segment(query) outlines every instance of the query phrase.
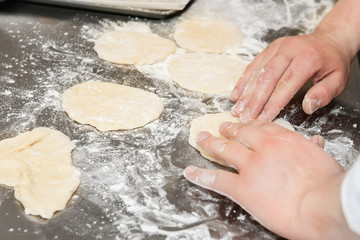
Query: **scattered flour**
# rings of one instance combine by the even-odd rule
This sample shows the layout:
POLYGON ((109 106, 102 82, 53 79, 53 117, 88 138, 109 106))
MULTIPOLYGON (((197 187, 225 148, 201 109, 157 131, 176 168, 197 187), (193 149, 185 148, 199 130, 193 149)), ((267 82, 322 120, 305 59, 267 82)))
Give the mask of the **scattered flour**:
MULTIPOLYGON (((192 119, 205 114, 230 110, 232 105, 227 96, 215 96, 190 92, 182 89, 172 82, 166 68, 171 58, 188 52, 179 48, 176 53, 164 61, 153 65, 137 67, 110 64, 98 59, 93 49, 94 42, 102 33, 121 29, 151 32, 172 40, 174 26, 184 19, 194 17, 209 17, 232 21, 238 24, 247 37, 241 47, 225 54, 240 57, 248 64, 267 44, 262 38, 269 28, 276 30, 285 27, 298 28, 304 32, 310 32, 332 5, 332 1, 289 0, 285 1, 237 1, 196 0, 185 13, 174 18, 161 21, 127 18, 123 21, 113 20, 79 14, 71 20, 53 25, 40 19, 37 23, 26 23, 28 18, 7 18, 7 35, 19 49, 19 54, 15 55, 5 52, 6 62, 1 63, 0 92, 2 100, 0 104, 0 139, 11 137, 38 126, 49 127, 61 131, 72 139, 77 146, 73 153, 73 162, 82 172, 81 185, 68 207, 52 221, 35 227, 33 233, 41 238, 48 228, 55 229, 54 238, 60 238, 64 232, 72 236, 96 239, 226 239, 255 236, 259 239, 278 239, 275 235, 264 229, 236 204, 218 194, 193 185, 182 177, 183 167, 192 164, 209 168, 217 167, 202 158, 187 144, 188 130, 192 119), (71 121, 61 109, 61 96, 64 90, 76 84, 90 80, 113 82, 143 89, 157 94, 165 102, 165 110, 159 119, 140 129, 102 133, 89 126, 82 126, 71 121)), ((336 107, 313 123, 295 123, 296 130, 309 137, 314 134, 325 133, 326 150, 346 167, 351 166, 353 157, 358 154, 352 135, 342 131, 338 125, 329 130, 324 129, 335 116, 343 114, 345 110, 336 107)), ((296 107, 285 113, 284 118, 293 123, 301 109, 296 107)), ((0 207, 11 197, 7 190, 0 188, 0 207)), ((16 235, 20 226, 15 224, 7 229, 16 235)))

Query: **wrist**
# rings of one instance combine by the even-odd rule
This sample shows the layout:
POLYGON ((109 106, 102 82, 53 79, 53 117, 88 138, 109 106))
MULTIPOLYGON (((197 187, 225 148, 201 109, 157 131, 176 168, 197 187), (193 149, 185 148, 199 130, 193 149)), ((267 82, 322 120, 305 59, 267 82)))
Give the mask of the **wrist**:
POLYGON ((345 31, 340 30, 333 26, 327 26, 327 23, 323 23, 319 25, 311 35, 320 40, 328 46, 331 50, 327 49, 327 51, 334 51, 338 53, 342 57, 343 61, 350 64, 356 55, 359 49, 358 42, 355 40, 350 38, 346 35, 345 31))
POLYGON ((360 16, 358 13, 360 9, 360 1, 356 0, 339 0, 334 7, 329 13, 320 23, 316 29, 315 28, 314 34, 323 35, 325 39, 337 45, 338 49, 343 52, 346 57, 346 60, 350 62, 356 55, 360 48, 360 32, 356 30, 360 24, 360 16))
POLYGON ((352 232, 347 224, 345 217, 342 210, 341 199, 341 185, 345 175, 345 172, 340 175, 336 176, 332 179, 320 185, 312 190, 304 197, 299 210, 299 215, 301 226, 301 234, 300 238, 305 239, 324 239, 328 240, 335 239, 333 240, 342 239, 357 239, 360 237, 352 232))

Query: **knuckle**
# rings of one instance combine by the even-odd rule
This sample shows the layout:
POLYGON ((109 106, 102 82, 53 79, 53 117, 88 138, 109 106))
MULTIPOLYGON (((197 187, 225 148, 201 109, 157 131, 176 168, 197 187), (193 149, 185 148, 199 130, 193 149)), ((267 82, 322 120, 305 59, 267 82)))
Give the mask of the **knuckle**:
POLYGON ((294 71, 290 68, 289 67, 282 77, 281 80, 278 85, 279 88, 283 88, 288 89, 288 87, 292 85, 292 80, 294 75, 294 71))
POLYGON ((222 154, 223 153, 228 150, 229 146, 229 142, 225 139, 216 139, 210 143, 210 149, 212 153, 216 156, 218 156, 222 154))
POLYGON ((300 42, 300 39, 297 37, 284 37, 284 46, 286 46, 286 48, 294 46, 293 47, 299 46, 300 42))

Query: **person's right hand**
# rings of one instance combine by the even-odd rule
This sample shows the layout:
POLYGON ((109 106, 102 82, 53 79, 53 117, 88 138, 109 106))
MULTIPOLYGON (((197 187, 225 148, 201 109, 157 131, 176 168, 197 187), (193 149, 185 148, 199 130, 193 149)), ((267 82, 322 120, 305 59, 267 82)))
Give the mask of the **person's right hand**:
POLYGON ((213 156, 237 170, 237 173, 220 169, 205 169, 189 166, 184 171, 184 176, 193 183, 227 196, 239 204, 256 218, 259 222, 272 231, 284 237, 291 239, 360 239, 357 235, 350 230, 342 211, 340 195, 342 180, 345 176, 345 172, 339 163, 322 149, 324 140, 320 137, 313 138, 310 141, 300 134, 282 127, 274 123, 255 120, 248 123, 223 123, 219 130, 223 138, 215 137, 206 132, 201 132, 197 137, 197 144, 213 156))
POLYGON ((334 37, 331 32, 326 32, 318 30, 311 34, 292 37, 285 37, 277 39, 272 43, 251 62, 248 66, 232 92, 230 99, 236 102, 232 110, 233 115, 240 117, 242 121, 248 121, 252 119, 257 119, 269 121, 276 117, 280 111, 291 99, 298 90, 310 79, 314 84, 304 97, 303 104, 304 111, 309 114, 326 105, 335 97, 343 91, 350 73, 350 64, 353 56, 349 56, 348 52, 340 44, 341 40, 334 37))

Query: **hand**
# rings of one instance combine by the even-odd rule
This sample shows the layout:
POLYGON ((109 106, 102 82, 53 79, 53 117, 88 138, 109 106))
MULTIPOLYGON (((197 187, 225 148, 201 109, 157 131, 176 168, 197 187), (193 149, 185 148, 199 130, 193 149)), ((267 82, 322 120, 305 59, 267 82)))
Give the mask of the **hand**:
POLYGON ((289 37, 279 38, 267 47, 263 52, 259 54, 247 68, 235 87, 230 98, 233 102, 237 101, 231 112, 236 116, 240 116, 241 120, 245 122, 256 118, 263 120, 270 121, 277 116, 280 111, 291 99, 298 90, 310 79, 315 84, 307 93, 303 101, 303 108, 305 112, 309 114, 326 105, 335 97, 343 91, 349 76, 352 57, 347 55, 345 50, 338 43, 330 33, 319 30, 311 34, 293 37, 289 37))
POLYGON ((340 187, 344 175, 344 171, 337 161, 325 152, 317 143, 323 144, 322 138, 316 137, 308 140, 298 133, 286 129, 276 124, 256 120, 245 124, 225 123, 220 126, 220 133, 226 138, 216 138, 206 132, 202 132, 198 135, 197 144, 238 171, 238 174, 222 170, 212 170, 202 169, 192 166, 187 167, 184 172, 184 176, 193 183, 227 196, 239 204, 248 211, 261 223, 267 228, 284 237, 292 239, 351 239, 351 232, 347 225, 341 209, 340 196, 340 187))

